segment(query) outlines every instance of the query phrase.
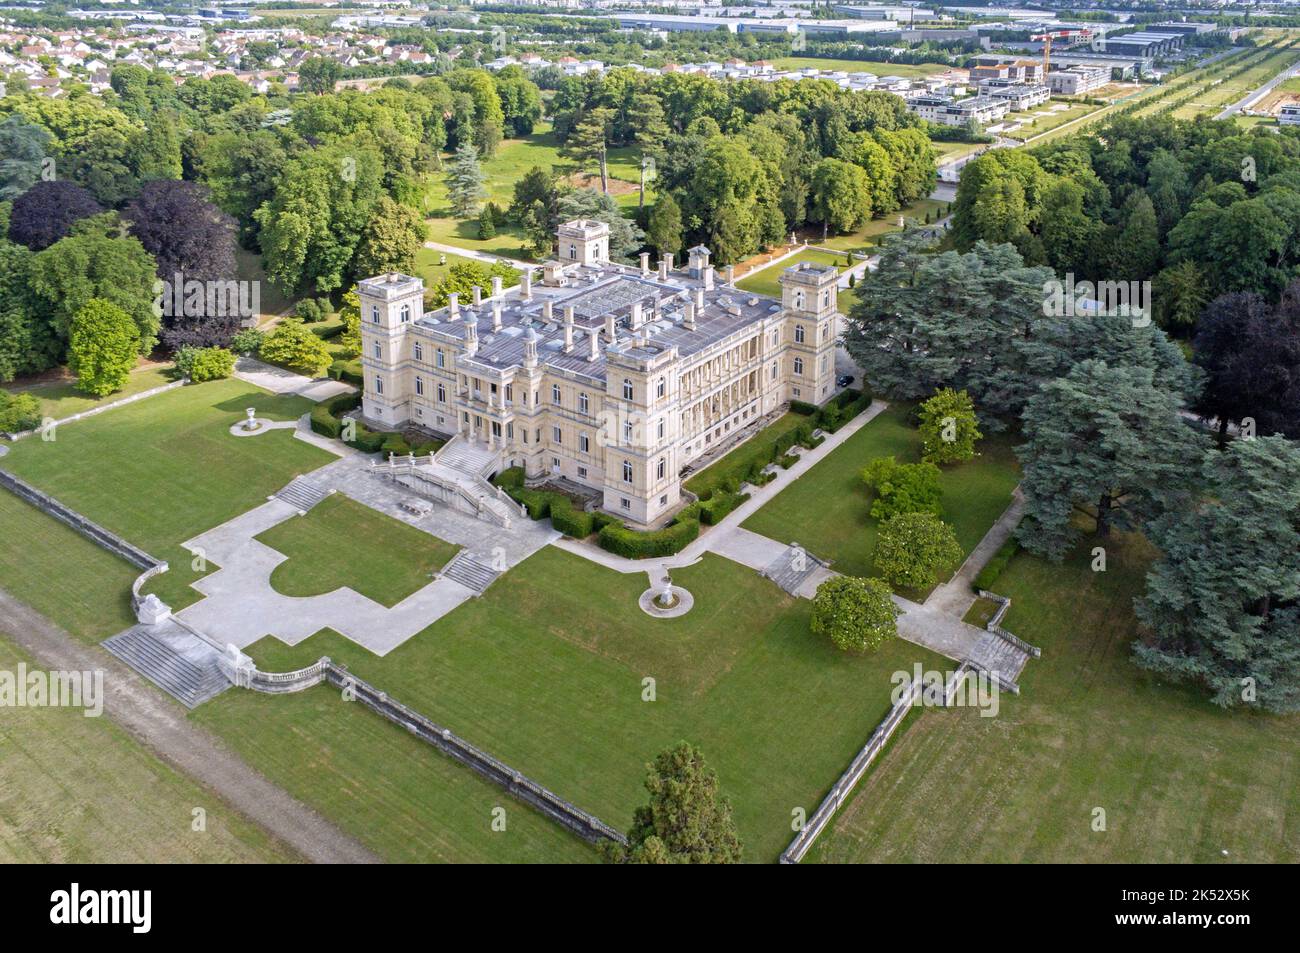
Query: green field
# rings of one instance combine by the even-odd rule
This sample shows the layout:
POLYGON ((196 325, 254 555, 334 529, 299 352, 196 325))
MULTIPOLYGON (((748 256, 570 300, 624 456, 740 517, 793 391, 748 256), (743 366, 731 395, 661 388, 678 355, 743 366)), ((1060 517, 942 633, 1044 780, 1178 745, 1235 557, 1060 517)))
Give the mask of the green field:
MULTIPOLYGON (((279 862, 299 859, 291 850, 230 809, 207 790, 163 762, 106 716, 86 717, 82 709, 47 707, 12 707, 0 719, 0 863, 180 863, 279 862), (206 830, 192 831, 194 808, 204 809, 206 830)), ((20 662, 38 670, 35 661, 0 632, 0 670, 15 672, 20 662)))
POLYGON ((903 209, 894 211, 878 218, 874 218, 859 230, 845 235, 833 235, 824 240, 815 239, 820 246, 837 250, 862 252, 870 250, 873 245, 877 243, 882 235, 899 230, 899 219, 901 215, 911 224, 923 223, 927 216, 934 220, 945 207, 947 203, 926 198, 919 200, 903 209))
POLYGON ((999 716, 981 719, 975 711, 925 712, 875 768, 810 855, 810 859, 841 862, 1054 863, 1294 863, 1300 860, 1300 719, 1221 711, 1192 690, 1168 685, 1132 665, 1129 647, 1137 632, 1131 601, 1142 589, 1149 552, 1140 539, 1118 537, 1105 542, 1109 560, 1105 573, 1090 570, 1092 539, 1086 540, 1062 567, 1022 553, 1014 558, 995 586, 1014 600, 1005 627, 1043 649, 1042 658, 1027 663, 1018 697, 1002 696, 999 716), (1092 830, 1096 807, 1105 810, 1106 831, 1092 830))
POLYGON ((1242 98, 1300 60, 1300 51, 1280 50, 1260 59, 1241 75, 1220 82, 1204 90, 1192 101, 1174 110, 1173 117, 1181 119, 1189 119, 1203 113, 1213 115, 1242 98))
POLYGON ((61 419, 99 407, 177 380, 176 373, 170 365, 145 365, 132 371, 124 387, 120 390, 102 398, 88 396, 77 389, 75 380, 59 380, 12 388, 16 391, 30 393, 40 401, 42 416, 61 419))
POLYGON ((1008 124, 1014 122, 1022 124, 1018 130, 1000 133, 1008 138, 1024 141, 1045 134, 1096 112, 1104 107, 1085 104, 1070 104, 1068 109, 1053 112, 1048 109, 1048 105, 1059 104, 1059 100, 1052 100, 1047 104, 1022 112, 1011 112, 1003 122, 1008 124), (1050 111, 1050 115, 1040 117, 1036 114, 1050 111))
POLYGON ((845 256, 809 248, 775 264, 751 273, 736 282, 736 287, 742 290, 779 299, 781 295, 779 278, 785 269, 801 263, 807 263, 822 266, 830 265, 844 268, 845 256))
MULTIPOLYGON (((773 862, 791 838, 791 811, 800 806, 810 813, 889 707, 890 674, 935 657, 901 640, 868 657, 847 657, 808 631, 810 602, 793 599, 751 570, 712 555, 672 576, 695 595, 695 608, 677 620, 651 619, 635 606, 646 581, 642 574, 621 575, 558 549, 546 548, 510 571, 479 599, 469 601, 382 659, 329 632, 291 648, 269 638, 248 649, 263 669, 287 671, 326 655, 617 828, 627 828, 634 808, 644 802, 644 766, 664 747, 682 738, 700 745, 731 801, 748 860, 773 862), (643 701, 643 679, 655 679, 655 701, 643 701)), ((269 730, 267 708, 229 692, 200 712, 242 751, 269 730), (225 714, 236 703, 248 713, 225 714)), ((306 779, 296 793, 328 815, 339 783, 306 779)), ((370 777, 380 757, 364 755, 345 767, 359 777, 370 777)), ((295 734, 312 737, 312 722, 304 717, 295 734)), ((254 762, 275 776, 280 769, 257 757, 254 762)), ((349 717, 377 721, 363 711, 349 717)))
POLYGON ((949 67, 938 63, 910 64, 863 60, 839 59, 826 59, 815 57, 785 57, 771 61, 773 66, 780 70, 794 70, 810 68, 816 68, 828 71, 869 72, 881 77, 886 76, 897 76, 907 78, 920 78, 945 72, 949 67))
MULTIPOLYGON (((844 574, 868 576, 874 571, 873 556, 879 524, 868 515, 870 493, 861 480, 861 471, 873 459, 893 454, 901 463, 920 460, 920 433, 908 421, 910 406, 897 403, 880 414, 746 520, 743 527, 777 540, 796 540, 818 557, 832 560, 834 569, 844 574)), ((969 553, 1010 503, 1011 493, 1020 478, 1009 438, 999 437, 982 440, 978 446, 981 455, 973 461, 942 470, 944 519, 953 526, 964 553, 969 553)))
POLYGON ((273 588, 283 594, 296 597, 318 596, 346 586, 389 608, 430 583, 431 575, 447 563, 459 548, 340 494, 333 494, 304 515, 275 525, 256 539, 290 558, 275 568, 270 579, 273 588), (340 551, 339 544, 346 539, 346 557, 340 551))

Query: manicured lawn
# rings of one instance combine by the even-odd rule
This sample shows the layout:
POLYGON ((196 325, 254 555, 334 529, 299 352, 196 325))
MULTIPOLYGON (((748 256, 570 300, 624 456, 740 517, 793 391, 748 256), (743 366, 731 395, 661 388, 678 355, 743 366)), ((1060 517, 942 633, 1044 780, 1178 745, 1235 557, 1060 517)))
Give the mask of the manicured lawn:
POLYGON ((981 719, 975 711, 925 712, 875 769, 814 849, 813 859, 841 862, 1294 863, 1300 860, 1300 719, 1219 710, 1197 692, 1164 683, 1130 663, 1130 645, 1138 632, 1131 602, 1143 589, 1149 549, 1141 539, 1121 536, 1106 541, 1107 571, 1091 572, 1091 548, 1100 541, 1087 539, 1062 567, 1019 553, 998 581, 998 589, 1013 599, 1006 628, 1042 648, 1042 657, 1027 664, 1019 697, 1002 696, 999 716, 981 719), (1094 809, 1105 809, 1106 831, 1093 831, 1094 809))
POLYGON ((98 398, 87 395, 78 390, 74 380, 47 382, 14 389, 34 395, 41 401, 41 415, 58 420, 102 406, 171 382, 177 378, 171 365, 147 365, 134 370, 121 390, 102 398, 98 398))
POLYGON ((972 605, 964 617, 963 621, 981 628, 986 628, 988 624, 996 613, 1000 603, 980 596, 972 605))
POLYGON ((416 254, 416 275, 424 279, 426 289, 432 287, 435 283, 448 275, 454 265, 470 263, 487 265, 471 257, 442 252, 434 249, 422 248, 416 254))
POLYGON ((289 421, 308 411, 312 404, 302 398, 275 396, 233 379, 182 388, 60 428, 53 442, 30 439, 15 443, 1 465, 154 555, 171 560, 168 549, 259 504, 296 476, 336 459, 331 454, 293 437, 288 429, 249 438, 232 437, 228 427, 244 416, 244 407, 256 407, 258 416, 289 421))
POLYGON ((803 423, 811 423, 811 418, 795 413, 786 413, 743 443, 703 470, 690 477, 685 483, 685 488, 703 497, 731 478, 741 479, 755 461, 770 462, 775 441, 803 423))
POLYGON ((294 597, 309 597, 348 587, 390 608, 430 582, 430 575, 448 562, 459 548, 336 492, 303 516, 281 522, 256 538, 289 558, 272 572, 271 585, 279 592, 294 597))
POLYGON ((260 254, 241 248, 236 248, 237 277, 241 280, 258 282, 260 317, 264 321, 272 317, 290 311, 296 302, 296 298, 285 295, 265 277, 260 254))
POLYGON ((882 235, 899 230, 899 219, 901 215, 908 224, 923 224, 927 216, 935 221, 947 203, 935 201, 927 198, 919 200, 903 209, 894 211, 878 218, 874 218, 856 232, 843 235, 830 236, 824 241, 817 240, 822 247, 848 251, 869 251, 871 247, 879 242, 882 235))
POLYGON ((1103 107, 1085 104, 1069 104, 1069 109, 1053 111, 1048 107, 1058 102, 1054 100, 1049 103, 1021 112, 1011 112, 1002 122, 1008 126, 1014 123, 1019 125, 1018 129, 1001 133, 1009 138, 1022 140, 1044 134, 1097 111, 1103 107), (1038 113, 1048 113, 1044 117, 1038 113))
MULTIPOLYGON (((810 602, 791 598, 750 570, 711 554, 692 567, 673 571, 673 580, 693 592, 695 607, 676 620, 649 619, 635 607, 645 576, 618 574, 574 555, 548 547, 509 572, 479 599, 469 601, 381 660, 332 633, 322 633, 293 648, 268 638, 248 650, 265 670, 288 670, 326 655, 621 830, 629 825, 633 809, 644 802, 644 766, 664 747, 683 738, 701 746, 731 800, 749 861, 774 861, 791 838, 791 811, 800 806, 810 813, 888 708, 891 672, 937 661, 929 653, 900 640, 867 657, 845 656, 808 631, 810 602), (645 678, 654 678, 655 701, 642 701, 645 678)), ((368 812, 373 759, 367 752, 338 767, 356 781, 308 777, 294 792, 333 817, 329 804, 345 786, 349 805, 368 812)), ((243 751, 270 730, 263 707, 221 719, 221 732, 243 751)), ((316 723, 304 716, 296 732, 297 744, 334 744, 315 737, 316 723)), ((242 700, 227 695, 200 711, 205 721, 242 700)), ((349 718, 379 725, 367 712, 347 712, 349 718)), ((253 760, 274 776, 281 769, 260 757, 253 760)), ((430 809, 422 823, 445 825, 430 809)), ((267 742, 281 760, 290 755, 267 742)))
POLYGON ((77 638, 96 642, 129 626, 135 622, 130 605, 130 587, 139 570, 87 540, 84 536, 5 490, 0 490, 0 579, 0 587, 35 608, 77 638))
MULTIPOLYGON (((0 720, 0 863, 184 863, 279 862, 299 859, 286 847, 227 807, 211 793, 165 763, 107 717, 85 717, 82 708, 11 707, 0 720), (206 811, 206 831, 196 832, 191 829, 195 807, 206 811)), ((20 662, 35 670, 40 667, 0 632, 0 670, 15 671, 20 662)))
MULTIPOLYGON (((818 557, 832 559, 834 570, 851 575, 872 575, 878 523, 868 515, 870 495, 861 479, 861 471, 871 460, 893 454, 900 462, 917 462, 920 458, 920 433, 908 421, 909 405, 895 403, 746 520, 743 527, 778 540, 796 540, 818 557)), ((1010 502, 1011 494, 1020 476, 1008 437, 981 440, 981 455, 974 461, 942 470, 944 519, 952 525, 965 554, 971 551, 1010 502)))
POLYGON ((822 266, 830 265, 844 267, 844 256, 810 248, 776 264, 751 273, 736 282, 736 287, 742 290, 779 299, 781 295, 779 278, 785 269, 801 263, 809 263, 822 266))
MULTIPOLYGON (((429 240, 440 243, 480 252, 499 257, 530 261, 532 257, 525 246, 526 240, 521 229, 515 225, 507 223, 497 228, 495 236, 486 240, 478 238, 478 224, 476 220, 460 220, 447 216, 437 216, 427 220, 429 240)), ((437 261, 438 252, 433 252, 433 261, 437 261)))
POLYGON ((595 849, 464 766, 362 707, 344 702, 337 691, 321 685, 304 693, 272 696, 232 689, 194 712, 193 719, 222 736, 247 762, 392 863, 528 863, 595 862, 595 849), (506 830, 492 831, 493 809, 506 809, 506 830))
POLYGON ((949 68, 942 64, 933 63, 923 64, 908 64, 877 61, 842 59, 826 59, 815 57, 785 57, 770 61, 779 70, 790 70, 815 68, 827 71, 868 72, 880 76, 898 76, 908 78, 919 78, 943 72, 949 68))

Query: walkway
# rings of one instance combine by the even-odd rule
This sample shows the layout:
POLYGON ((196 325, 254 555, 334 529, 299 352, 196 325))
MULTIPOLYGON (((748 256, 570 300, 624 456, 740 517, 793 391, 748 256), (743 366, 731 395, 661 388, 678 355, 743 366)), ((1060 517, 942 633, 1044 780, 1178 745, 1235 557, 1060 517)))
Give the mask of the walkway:
POLYGON ((355 387, 346 383, 329 379, 316 379, 245 356, 237 358, 233 377, 276 394, 293 394, 318 402, 340 394, 354 391, 355 387))
POLYGON ((442 253, 476 260, 488 264, 492 264, 503 261, 520 271, 539 267, 537 265, 515 260, 505 256, 493 255, 477 250, 431 241, 426 241, 423 247, 442 253))
POLYGON ((201 784, 229 806, 283 841, 309 861, 320 863, 377 863, 380 858, 263 776, 225 746, 221 740, 187 718, 183 709, 148 685, 132 671, 107 654, 77 640, 26 605, 0 589, 0 616, 6 620, 6 633, 45 669, 67 671, 102 670, 105 674, 105 714, 153 752, 201 784))
POLYGON ((925 606, 962 619, 977 599, 973 586, 975 577, 1009 538, 1022 517, 1025 504, 1023 495, 1018 485, 1013 491, 1012 502, 993 525, 985 536, 970 554, 953 578, 946 583, 935 588, 925 602, 925 606))

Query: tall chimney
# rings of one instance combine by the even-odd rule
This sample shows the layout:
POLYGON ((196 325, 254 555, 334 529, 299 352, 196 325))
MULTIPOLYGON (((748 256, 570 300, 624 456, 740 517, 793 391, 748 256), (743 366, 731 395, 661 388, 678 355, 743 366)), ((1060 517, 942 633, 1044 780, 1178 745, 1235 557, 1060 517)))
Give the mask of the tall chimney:
POLYGON ((564 336, 564 353, 570 353, 573 349, 574 311, 572 306, 566 306, 564 310, 563 330, 564 336))
POLYGON ((499 298, 502 296, 503 288, 503 280, 501 276, 497 275, 492 277, 491 281, 492 293, 492 298, 499 298))
POLYGON ((477 309, 482 305, 482 290, 480 286, 474 285, 472 288, 472 297, 474 308, 477 309))
POLYGON ((702 270, 703 286, 705 290, 713 290, 714 284, 714 269, 712 265, 707 265, 702 270))
POLYGON ((532 294, 532 272, 531 268, 525 268, 521 273, 521 296, 524 301, 531 300, 532 294))
POLYGON ((695 308, 697 312, 702 312, 705 306, 704 290, 696 288, 694 294, 695 308))
POLYGON ((725 283, 729 285, 733 284, 734 280, 734 265, 729 264, 725 267, 724 278, 725 283))
POLYGON ((660 259, 658 270, 658 276, 661 281, 666 281, 668 277, 669 261, 669 256, 665 256, 660 259))
POLYGON ((668 272, 672 271, 674 263, 674 257, 672 253, 668 253, 663 256, 666 262, 666 268, 668 272))
POLYGON ((643 309, 642 302, 638 301, 631 305, 629 320, 629 328, 633 331, 638 330, 642 323, 642 315, 643 309))
POLYGON ((693 330, 696 328, 695 313, 696 313, 694 300, 688 299, 685 304, 684 326, 689 330, 693 330))
POLYGON ((607 343, 614 343, 616 339, 616 324, 613 312, 608 312, 605 318, 605 336, 607 343))
POLYGON ((454 321, 459 318, 458 292, 451 292, 448 297, 448 303, 449 319, 454 321))
POLYGON ((493 302, 492 319, 492 325, 493 331, 500 331, 502 326, 502 304, 499 298, 493 302))
POLYGON ((593 362, 598 359, 599 354, 597 332, 594 328, 588 331, 589 351, 586 361, 593 362))
POLYGON ((543 321, 550 324, 553 320, 553 301, 548 298, 543 303, 543 321))
POLYGON ((650 273, 650 269, 649 265, 650 255, 647 251, 640 254, 640 265, 641 275, 644 277, 648 277, 650 273))

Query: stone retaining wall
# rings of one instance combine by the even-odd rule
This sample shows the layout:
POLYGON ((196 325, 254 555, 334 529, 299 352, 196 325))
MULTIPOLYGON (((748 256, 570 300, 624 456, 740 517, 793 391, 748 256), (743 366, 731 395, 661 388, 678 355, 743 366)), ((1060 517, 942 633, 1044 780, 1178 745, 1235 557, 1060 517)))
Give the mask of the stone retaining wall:
MULTIPOLYGON (((78 421, 118 407, 122 406, 181 387, 188 383, 188 379, 182 379, 152 388, 87 410, 52 422, 55 427, 66 423, 78 421)), ((24 431, 16 433, 0 432, 0 437, 12 441, 19 440, 40 432, 39 428, 35 430, 24 431)))

